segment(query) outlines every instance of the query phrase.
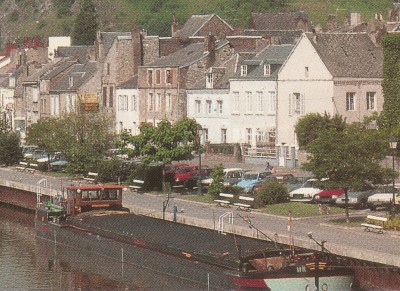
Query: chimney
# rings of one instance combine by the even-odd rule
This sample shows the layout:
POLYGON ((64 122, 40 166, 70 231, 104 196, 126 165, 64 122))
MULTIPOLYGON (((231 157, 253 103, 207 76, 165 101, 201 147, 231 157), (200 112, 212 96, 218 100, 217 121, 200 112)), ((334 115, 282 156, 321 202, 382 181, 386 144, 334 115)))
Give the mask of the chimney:
POLYGON ((142 41, 143 37, 142 35, 137 28, 133 28, 131 32, 132 45, 133 51, 133 70, 134 74, 138 74, 138 66, 141 66, 143 63, 143 52, 142 47, 143 49, 142 41))
POLYGON ((176 20, 176 16, 174 14, 171 26, 171 36, 173 37, 175 36, 177 31, 178 31, 178 25, 176 20))
POLYGON ((327 24, 327 31, 332 31, 336 29, 337 27, 337 22, 336 15, 332 14, 331 13, 328 17, 327 24))
POLYGON ((357 12, 352 12, 350 15, 350 24, 351 26, 355 26, 361 24, 361 13, 357 12))
POLYGON ((214 62, 215 58, 215 36, 210 33, 209 35, 204 37, 204 51, 209 52, 209 60, 212 64, 214 62))

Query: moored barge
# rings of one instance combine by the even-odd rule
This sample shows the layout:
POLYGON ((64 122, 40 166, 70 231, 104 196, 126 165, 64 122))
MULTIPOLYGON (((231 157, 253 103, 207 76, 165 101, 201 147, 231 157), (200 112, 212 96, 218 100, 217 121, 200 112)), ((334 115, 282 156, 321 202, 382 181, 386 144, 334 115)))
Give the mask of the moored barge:
POLYGON ((113 258, 175 276, 183 277, 199 283, 207 283, 213 289, 253 289, 276 290, 344 290, 350 290, 353 279, 353 272, 342 259, 329 254, 298 249, 294 249, 264 241, 232 234, 221 234, 216 231, 130 213, 122 211, 122 186, 104 185, 91 185, 79 187, 65 187, 62 197, 51 203, 38 203, 35 219, 37 235, 44 239, 86 250, 95 254, 104 253, 113 258), (120 244, 124 245, 122 258, 120 244))

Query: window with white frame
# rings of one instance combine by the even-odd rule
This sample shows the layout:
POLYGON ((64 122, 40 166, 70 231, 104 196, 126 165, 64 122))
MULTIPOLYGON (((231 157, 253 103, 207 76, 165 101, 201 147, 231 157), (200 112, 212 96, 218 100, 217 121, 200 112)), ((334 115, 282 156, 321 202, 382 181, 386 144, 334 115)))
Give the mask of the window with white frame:
POLYGON ((209 135, 208 128, 203 128, 204 140, 205 142, 209 141, 209 135))
POLYGON ((172 82, 172 71, 171 69, 167 69, 166 72, 166 84, 171 84, 172 82))
POLYGON ((226 143, 227 141, 227 129, 223 128, 221 130, 221 143, 226 143))
POLYGON ((300 115, 304 114, 305 110, 304 109, 304 95, 299 93, 294 93, 289 96, 289 115, 300 115))
POLYGON ((201 100, 195 100, 195 113, 197 114, 201 114, 201 100))
POLYGON ((149 93, 148 98, 148 111, 154 111, 154 95, 153 93, 149 93))
POLYGON ((241 68, 241 76, 247 76, 247 65, 242 65, 241 68))
POLYGON ((41 111, 42 113, 46 113, 47 109, 46 107, 47 105, 47 100, 44 98, 42 98, 40 104, 41 102, 40 107, 41 105, 41 111))
POLYGON ((233 111, 234 113, 238 113, 239 111, 239 92, 235 91, 234 93, 233 91, 233 111))
POLYGON ((375 101, 376 103, 376 97, 375 99, 376 92, 367 92, 366 95, 367 110, 376 110, 376 106, 375 101))
POLYGON ((246 140, 247 144, 252 144, 252 128, 246 128, 246 140))
POLYGON ((349 111, 354 111, 355 109, 355 92, 347 92, 346 95, 346 110, 349 111))
POLYGON ((156 71, 156 84, 160 84, 161 82, 161 71, 162 70, 158 69, 156 71))
POLYGON ((153 83, 153 71, 154 70, 150 69, 147 71, 147 83, 150 85, 154 84, 153 83))
POLYGON ((251 113, 252 111, 252 92, 248 91, 245 92, 246 96, 246 113, 251 113))
POLYGON ((119 95, 118 98, 118 110, 121 111, 128 111, 128 96, 126 95, 119 95))
POLYGON ((206 76, 206 88, 208 89, 212 89, 213 87, 213 75, 212 73, 208 73, 206 76))
POLYGON ((260 113, 264 112, 264 95, 262 91, 258 91, 256 92, 257 96, 257 112, 260 113))
POLYGON ((217 102, 218 112, 219 114, 223 114, 223 102, 222 100, 218 100, 217 102))
POLYGON ((264 67, 264 76, 270 76, 271 74, 271 65, 269 64, 265 64, 264 67))
POLYGON ((51 95, 50 98, 50 115, 58 116, 59 114, 59 95, 51 95))
POLYGON ((268 104, 268 113, 273 114, 276 112, 276 92, 274 91, 269 91, 268 93, 269 97, 268 104))
POLYGON ((132 95, 131 98, 131 111, 137 111, 137 99, 136 95, 132 95))
POLYGON ((171 93, 167 93, 166 96, 166 102, 165 100, 166 104, 165 103, 166 110, 165 108, 166 112, 171 112, 172 106, 172 98, 171 93))
POLYGON ((156 107, 156 111, 159 112, 161 112, 162 102, 161 93, 157 93, 156 107))
POLYGON ((207 114, 211 114, 212 112, 212 102, 211 100, 207 100, 206 103, 206 112, 207 114))
POLYGON ((69 94, 67 95, 66 96, 66 113, 74 112, 75 110, 75 95, 69 94))

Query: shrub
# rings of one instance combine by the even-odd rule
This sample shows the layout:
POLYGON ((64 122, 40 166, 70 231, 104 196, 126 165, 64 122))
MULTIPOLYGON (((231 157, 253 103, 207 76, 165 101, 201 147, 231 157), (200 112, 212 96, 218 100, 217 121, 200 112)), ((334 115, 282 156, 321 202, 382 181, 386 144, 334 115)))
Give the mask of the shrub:
POLYGON ((131 181, 135 179, 144 181, 143 190, 150 191, 154 190, 158 191, 162 190, 162 178, 163 180, 162 165, 155 165, 142 163, 138 163, 130 173, 128 180, 131 181))
POLYGON ((272 182, 265 183, 260 189, 257 193, 255 199, 255 207, 257 208, 261 208, 267 205, 275 204, 280 203, 287 201, 288 197, 288 192, 285 186, 275 181, 270 181, 272 182))
POLYGON ((244 189, 242 187, 231 185, 227 185, 229 186, 224 186, 222 190, 223 193, 228 193, 236 195, 239 195, 244 193, 244 189))
POLYGON ((208 190, 208 194, 209 194, 215 198, 217 198, 220 192, 222 191, 223 187, 223 166, 224 165, 220 164, 216 166, 215 166, 212 171, 211 176, 213 180, 213 182, 209 185, 208 190))

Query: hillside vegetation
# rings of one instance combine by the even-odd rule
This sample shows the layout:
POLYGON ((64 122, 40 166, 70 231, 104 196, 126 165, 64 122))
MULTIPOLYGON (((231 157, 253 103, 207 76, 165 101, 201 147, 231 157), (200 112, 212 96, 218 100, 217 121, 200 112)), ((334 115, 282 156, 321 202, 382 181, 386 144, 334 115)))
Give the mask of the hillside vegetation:
MULTIPOLYGON (((345 16, 352 12, 360 12, 363 21, 374 17, 375 13, 381 13, 385 20, 393 0, 259 0, 197 0, 193 1, 181 0, 93 0, 97 9, 99 26, 102 31, 128 31, 135 25, 140 29, 146 29, 149 33, 164 36, 170 36, 170 26, 173 15, 177 17, 178 22, 181 26, 191 14, 205 14, 216 13, 233 26, 247 27, 250 12, 283 11, 291 11, 306 10, 314 24, 320 23, 323 27, 329 14, 337 14, 338 24, 342 24, 345 16)), ((75 15, 79 12, 80 0, 0 0, 1 45, 4 46, 5 42, 19 41, 26 36, 41 36, 45 40, 48 36, 69 35, 73 27, 75 15)))

